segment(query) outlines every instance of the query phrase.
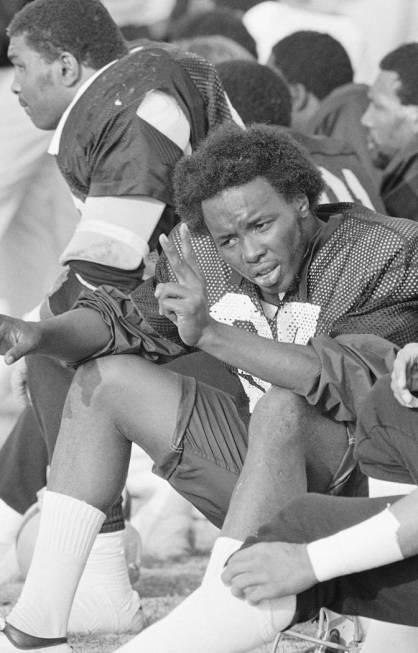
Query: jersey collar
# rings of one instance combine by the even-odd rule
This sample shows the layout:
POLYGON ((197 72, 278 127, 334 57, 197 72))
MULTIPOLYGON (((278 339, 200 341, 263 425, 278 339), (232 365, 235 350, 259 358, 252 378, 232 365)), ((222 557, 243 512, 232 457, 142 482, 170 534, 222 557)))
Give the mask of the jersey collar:
POLYGON ((75 105, 82 96, 94 81, 98 77, 108 68, 116 62, 116 59, 98 70, 94 73, 81 85, 73 99, 64 112, 57 126, 48 149, 48 153, 55 156, 58 155, 61 137, 63 129, 71 111, 75 105))

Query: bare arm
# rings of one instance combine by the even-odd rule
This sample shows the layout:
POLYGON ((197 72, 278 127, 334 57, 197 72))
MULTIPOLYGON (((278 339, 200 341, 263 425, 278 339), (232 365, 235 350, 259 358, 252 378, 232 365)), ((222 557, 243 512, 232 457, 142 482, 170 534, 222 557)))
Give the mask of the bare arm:
POLYGON ((246 332, 242 329, 217 322, 210 316, 203 278, 194 259, 187 226, 182 224, 181 229, 182 247, 184 258, 181 260, 174 246, 166 237, 162 236, 160 241, 177 279, 177 283, 173 282, 161 284, 157 287, 156 294, 160 307, 160 312, 176 324, 180 336, 187 345, 194 346, 233 366, 240 368, 273 384, 291 389, 300 387, 306 378, 311 379, 321 371, 316 352, 310 346, 283 343, 246 332))
MULTIPOLYGON (((280 542, 259 542, 234 553, 222 574, 223 581, 230 586, 233 594, 251 603, 256 604, 263 600, 296 594, 308 589, 318 582, 308 552, 308 544, 296 544, 280 542)), ((392 533, 375 532, 375 522, 380 516, 358 523, 349 529, 340 531, 337 535, 344 542, 351 530, 350 543, 346 552, 339 546, 337 556, 333 555, 334 544, 330 548, 331 557, 341 563, 341 569, 337 570, 334 559, 333 570, 329 577, 336 577, 357 571, 376 567, 376 552, 387 547, 386 540, 394 537, 392 533), (369 531, 369 537, 365 536, 365 531, 369 531), (346 568, 348 554, 349 569, 346 568)), ((395 502, 390 509, 400 525, 395 536, 400 549, 401 555, 405 558, 418 554, 418 489, 395 502)), ((327 550, 327 540, 334 541, 335 535, 324 539, 324 554, 327 550)), ((389 554, 384 564, 391 562, 390 555, 393 546, 389 546, 389 554)), ((393 562, 397 561, 401 556, 393 556, 393 562)))
POLYGON ((41 354, 73 362, 84 359, 104 346, 110 337, 110 331, 97 311, 87 308, 80 308, 40 322, 27 322, 4 315, 0 316, 0 354, 4 355, 6 364, 10 365, 25 355, 41 354))

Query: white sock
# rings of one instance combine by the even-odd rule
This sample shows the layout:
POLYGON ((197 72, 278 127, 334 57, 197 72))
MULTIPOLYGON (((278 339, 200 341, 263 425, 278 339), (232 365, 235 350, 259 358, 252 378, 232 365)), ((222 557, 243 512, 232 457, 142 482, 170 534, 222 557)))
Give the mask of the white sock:
POLYGON ((296 604, 295 596, 261 602, 260 606, 251 606, 246 602, 233 596, 230 590, 218 576, 207 581, 202 585, 166 617, 148 628, 121 648, 118 653, 183 653, 239 653, 251 650, 272 640, 279 631, 289 626, 294 615, 296 604))
POLYGON ((0 545, 7 541, 8 543, 15 539, 23 519, 23 515, 11 508, 7 503, 0 499, 0 545))
POLYGON ((46 491, 43 500, 38 538, 36 542, 32 562, 22 592, 16 605, 8 617, 8 621, 17 628, 34 636, 50 638, 66 636, 68 618, 76 589, 94 540, 105 518, 104 513, 88 504, 63 494, 46 491))
POLYGON ((417 485, 382 480, 369 477, 368 479, 369 497, 374 497, 404 495, 408 494, 416 489, 417 485))
POLYGON ((243 541, 224 536, 220 536, 216 540, 213 547, 205 573, 202 582, 202 584, 214 577, 220 576, 223 570, 224 565, 230 556, 241 547, 243 541))
POLYGON ((135 627, 132 622, 140 607, 140 599, 137 592, 133 591, 129 580, 123 540, 124 530, 110 533, 99 534, 96 538, 76 593, 69 621, 68 629, 73 632, 98 631, 120 632, 135 627))

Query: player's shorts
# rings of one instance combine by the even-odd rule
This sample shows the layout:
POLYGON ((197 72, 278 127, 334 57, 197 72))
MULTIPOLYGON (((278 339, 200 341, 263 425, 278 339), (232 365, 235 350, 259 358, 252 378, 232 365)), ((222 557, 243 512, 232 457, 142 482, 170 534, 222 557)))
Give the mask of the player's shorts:
POLYGON ((197 381, 193 377, 177 375, 178 381, 181 387, 181 399, 178 412, 176 429, 172 439, 171 450, 164 460, 158 462, 154 467, 154 472, 168 480, 170 484, 215 524, 220 527, 223 522, 236 481, 241 471, 247 450, 249 413, 243 410, 239 411, 235 400, 230 394, 206 384, 197 381))
MULTIPOLYGON (((247 403, 244 407, 237 394, 232 395, 188 376, 176 374, 181 394, 175 431, 172 437, 170 452, 161 460, 157 460, 153 471, 167 480, 173 487, 207 517, 215 526, 221 527, 228 509, 233 490, 243 466, 248 446, 248 435, 249 415, 247 403)), ((325 492, 345 493, 358 495, 363 492, 362 482, 356 479, 356 474, 347 474, 347 468, 351 468, 349 438, 347 434, 347 450, 341 462, 328 450, 326 454, 335 472, 331 480, 325 477, 323 466, 312 464, 310 468, 310 475, 315 477, 318 489, 323 485, 325 492), (342 483, 334 483, 337 478, 344 478, 342 483)), ((328 463, 325 467, 326 472, 330 471, 328 463)))

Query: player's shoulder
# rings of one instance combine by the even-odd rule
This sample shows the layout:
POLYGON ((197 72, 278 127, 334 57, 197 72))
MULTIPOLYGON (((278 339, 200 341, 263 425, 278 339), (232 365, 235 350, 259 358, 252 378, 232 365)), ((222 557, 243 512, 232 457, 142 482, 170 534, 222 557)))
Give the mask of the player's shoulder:
POLYGON ((351 203, 335 203, 318 206, 316 213, 319 218, 331 225, 330 230, 350 232, 360 238, 374 234, 378 237, 389 242, 400 244, 408 249, 413 249, 418 252, 418 223, 409 219, 390 216, 375 212, 359 204, 351 203))

